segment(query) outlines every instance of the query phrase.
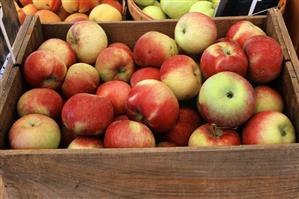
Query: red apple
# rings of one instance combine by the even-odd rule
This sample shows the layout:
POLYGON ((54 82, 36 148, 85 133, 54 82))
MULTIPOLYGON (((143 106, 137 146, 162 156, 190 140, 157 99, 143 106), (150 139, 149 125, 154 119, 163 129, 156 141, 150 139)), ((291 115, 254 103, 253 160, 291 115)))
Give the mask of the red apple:
POLYGON ((38 50, 33 52, 26 58, 25 63, 23 69, 23 74, 27 83, 32 87, 40 87, 56 89, 60 88, 65 76, 67 68, 61 59, 53 53, 49 51, 42 50, 38 50))
POLYGON ((257 114, 250 119, 245 126, 243 130, 242 137, 242 142, 245 144, 277 144, 292 143, 296 142, 295 130, 291 122, 288 117, 283 114, 279 112, 269 111, 264 111, 257 114))
POLYGON ((126 113, 126 104, 128 99, 129 93, 131 89, 130 85, 125 82, 117 80, 112 80, 107 82, 106 82, 98 87, 98 88, 95 94, 101 97, 107 97, 111 102, 113 106, 114 114, 115 115, 126 113))
POLYGON ((255 25, 251 22, 246 20, 242 20, 232 25, 229 29, 226 35, 229 38, 235 41, 236 41, 242 48, 244 44, 246 40, 247 40, 253 36, 260 35, 266 35, 266 33, 261 29, 257 26, 255 25))
POLYGON ((112 43, 107 47, 115 47, 120 48, 127 51, 129 55, 131 55, 133 58, 133 53, 129 46, 124 43, 120 42, 114 42, 116 43, 112 43))
POLYGON ((242 76, 246 76, 248 66, 248 62, 247 58, 245 54, 239 45, 234 42, 222 41, 224 42, 219 42, 212 45, 207 48, 203 53, 201 57, 200 64, 200 68, 203 75, 206 79, 211 76, 219 72, 225 71, 229 71, 237 73, 242 76))
POLYGON ((160 70, 156 68, 150 67, 147 67, 139 69, 132 74, 130 81, 131 86, 135 86, 139 81, 147 79, 153 79, 160 80, 160 70))
POLYGON ((98 5, 100 0, 61 0, 62 6, 68 13, 72 13, 76 12, 83 13, 87 12, 93 8, 97 5, 98 5))
POLYGON ((179 117, 175 125, 168 131, 167 131, 165 136, 167 141, 173 143, 178 146, 184 146, 188 145, 188 141, 190 136, 195 129, 200 125, 200 118, 197 112, 190 108, 184 107, 185 108, 180 108, 179 113, 179 117))
POLYGON ((88 64, 82 63, 77 63, 73 65, 68 69, 68 70, 64 81, 62 85, 62 92, 65 97, 68 98, 78 93, 87 93, 94 94, 96 90, 100 83, 100 79, 97 70, 92 66, 88 64))
POLYGON ((256 100, 255 113, 257 113, 265 111, 273 111, 282 112, 284 107, 282 96, 275 90, 273 88, 266 86, 257 86, 256 88, 255 86, 256 100))
POLYGON ((117 9, 120 13, 123 13, 123 7, 119 1, 117 0, 102 0, 101 3, 104 4, 105 3, 110 5, 117 9))
POLYGON ((134 120, 143 122, 154 130, 158 132, 164 132, 172 128, 175 124, 177 120, 179 112, 179 105, 177 100, 175 96, 171 90, 163 83, 157 80, 148 79, 150 80, 142 80, 132 88, 128 98, 127 105, 127 114, 130 118, 134 120))
POLYGON ((101 140, 99 139, 101 138, 96 137, 78 136, 69 144, 67 148, 70 149, 88 149, 99 148, 103 148, 103 145, 101 140))
POLYGON ((24 6, 25 6, 29 4, 32 4, 32 0, 19 0, 19 1, 23 7, 24 6))
POLYGON ((113 108, 111 102, 106 98, 100 97, 95 95, 84 93, 80 93, 73 96, 66 101, 63 107, 62 112, 62 120, 64 125, 69 129, 78 135, 97 135, 103 133, 107 126, 112 122, 113 118, 113 108))
POLYGON ((104 82, 112 80, 123 80, 121 81, 129 82, 131 76, 134 71, 135 67, 133 59, 127 52, 126 50, 120 48, 112 47, 108 47, 101 51, 98 56, 96 61, 96 65, 95 66, 100 75, 101 78, 104 82))
POLYGON ((59 7, 60 9, 61 4, 61 0, 32 0, 33 5, 39 10, 45 9, 46 10, 50 10, 54 12, 58 11, 59 7))
POLYGON ((239 134, 234 130, 232 129, 224 129, 218 127, 214 124, 207 123, 197 128, 191 135, 188 144, 190 146, 223 146, 236 145, 240 145, 241 143, 239 134))
POLYGON ((61 22, 61 20, 59 16, 55 13, 49 10, 42 9, 44 10, 38 10, 34 15, 39 17, 40 22, 43 23, 56 23, 61 22))
POLYGON ((155 147, 155 139, 153 134, 149 128, 145 125, 141 123, 129 120, 120 120, 114 122, 110 124, 106 131, 104 138, 104 147, 109 148, 138 148, 151 147, 155 147))
POLYGON ((74 13, 72 14, 71 14, 63 20, 65 21, 63 22, 74 23, 75 23, 79 21, 87 21, 89 20, 88 15, 87 15, 83 13, 74 13))
POLYGON ((201 73, 199 67, 191 57, 184 55, 176 55, 171 57, 164 61, 160 69, 161 81, 167 85, 173 92, 176 96, 178 100, 187 100, 192 98, 198 95, 202 82, 201 73))
POLYGON ((16 120, 12 126, 9 131, 9 136, 8 134, 9 139, 10 147, 14 149, 46 149, 57 148, 60 142, 61 136, 59 127, 55 121, 49 117, 41 114, 28 114, 16 120))
POLYGON ((244 44, 243 48, 248 57, 249 62, 248 77, 252 82, 257 83, 265 83, 273 80, 278 77, 282 69, 282 65, 283 59, 282 50, 278 42, 272 38, 267 36, 254 36, 247 40, 244 44))
POLYGON ((57 119, 61 112, 64 102, 61 96, 55 91, 51 89, 45 88, 36 88, 28 91, 23 94, 19 99, 17 105, 17 109, 19 116, 22 116, 30 114, 35 113, 43 114, 50 117, 54 119, 57 119))
POLYGON ((165 141, 163 142, 159 142, 156 147, 176 147, 176 144, 169 142, 165 141))
POLYGON ((178 54, 178 49, 176 44, 174 40, 168 36, 162 33, 154 31, 150 31, 145 33, 140 37, 139 37, 135 44, 133 51, 134 60, 137 65, 147 67, 154 67, 159 68, 166 59, 174 55, 178 54))
POLYGON ((22 8, 22 9, 26 15, 31 15, 32 16, 38 11, 33 4, 27 4, 27 5, 22 8))

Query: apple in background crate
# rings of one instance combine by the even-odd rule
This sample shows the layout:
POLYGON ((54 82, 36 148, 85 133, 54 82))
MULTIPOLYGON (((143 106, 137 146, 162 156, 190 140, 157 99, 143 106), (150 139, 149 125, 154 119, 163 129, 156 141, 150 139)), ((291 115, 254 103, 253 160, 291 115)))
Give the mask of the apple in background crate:
POLYGON ((160 0, 161 7, 164 12, 171 18, 173 19, 177 19, 184 15, 184 14, 188 12, 191 6, 199 0, 160 0))
POLYGON ((151 147, 155 147, 155 138, 153 134, 149 128, 145 125, 139 122, 128 120, 118 120, 120 121, 116 121, 109 125, 106 131, 104 138, 104 147, 109 148, 138 148, 151 147))
POLYGON ((88 15, 87 15, 83 13, 74 13, 65 18, 64 22, 73 23, 80 21, 88 21, 89 19, 88 15))
POLYGON ((97 6, 92 9, 89 15, 89 19, 93 21, 100 22, 117 21, 121 21, 122 19, 122 15, 120 11, 116 8, 113 6, 109 4, 104 3, 104 4, 97 5, 97 6))
POLYGON ((77 0, 73 1, 69 0, 61 0, 62 6, 68 13, 72 13, 76 12, 83 13, 87 12, 93 8, 97 5, 99 4, 99 0, 77 0))
POLYGON ((41 23, 56 23, 61 22, 61 20, 58 15, 53 12, 49 10, 38 10, 34 15, 38 16, 41 23))
POLYGON ((58 124, 51 118, 41 114, 28 114, 16 120, 10 129, 8 134, 10 147, 14 149, 46 149, 57 148, 59 145, 61 137, 61 133, 58 124))
POLYGON ((195 3, 190 7, 189 12, 199 12, 208 16, 213 17, 215 14, 215 8, 213 2, 209 1, 206 1, 202 0, 200 1, 199 1, 195 3))
POLYGON ((154 4, 155 0, 134 0, 134 2, 140 6, 148 6, 154 4))
POLYGON ((142 9, 143 13, 147 14, 149 16, 154 19, 158 20, 162 20, 167 18, 167 17, 163 11, 162 11, 161 7, 153 5, 149 6, 146 6, 146 7, 142 9))
POLYGON ((38 10, 33 4, 29 4, 25 6, 21 9, 25 12, 26 15, 34 15, 38 10))
POLYGON ((45 9, 46 10, 50 10, 54 12, 58 11, 59 7, 60 9, 61 4, 61 0, 32 0, 33 5, 39 10, 45 9))
POLYGON ((257 114, 250 119, 245 126, 242 133, 242 140, 243 144, 278 144, 293 143, 296 141, 295 130, 291 122, 288 117, 283 114, 279 112, 269 111, 264 111, 257 114))
POLYGON ((67 148, 70 149, 88 149, 99 148, 103 148, 103 144, 99 137, 92 137, 82 136, 78 136, 69 144, 67 148))

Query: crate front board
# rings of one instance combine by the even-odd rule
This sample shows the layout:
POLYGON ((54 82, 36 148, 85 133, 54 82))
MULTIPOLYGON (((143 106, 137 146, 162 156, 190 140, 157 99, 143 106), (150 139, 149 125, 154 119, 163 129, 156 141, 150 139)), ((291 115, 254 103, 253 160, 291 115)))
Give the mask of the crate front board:
MULTIPOLYGON (((299 143, 282 145, 257 146, 206 147, 200 148, 183 147, 169 148, 130 149, 68 150, 63 149, 47 150, 0 150, 0 166, 2 173, 3 181, 8 198, 14 199, 45 198, 214 198, 246 198, 250 199, 263 198, 299 198, 299 143)), ((278 86, 283 94, 286 108, 285 110, 295 126, 298 138, 299 122, 298 80, 293 69, 299 65, 294 65, 291 59, 287 56, 288 48, 284 43, 280 28, 276 20, 276 12, 270 11, 267 17, 241 17, 219 18, 215 19, 219 32, 219 37, 223 37, 229 26, 236 22, 244 19, 249 20, 262 28, 271 36, 278 40, 282 46, 284 53, 284 69, 278 81, 278 86)), ((161 22, 136 22, 100 23, 108 35, 109 42, 123 42, 132 47, 139 36, 148 31, 153 30, 159 31, 173 37, 173 30, 177 21, 172 20, 161 22)), ((46 39, 55 37, 65 39, 66 33, 71 24, 42 24, 33 16, 27 35, 24 39, 19 57, 22 61, 46 39)), ((9 113, 0 113, 0 121, 9 113)), ((23 81, 20 76, 16 76, 19 82, 23 81)), ((7 133, 7 129, 0 133, 7 133)), ((16 108, 12 106, 12 112, 16 108)), ((10 118, 12 121, 17 118, 10 118)))

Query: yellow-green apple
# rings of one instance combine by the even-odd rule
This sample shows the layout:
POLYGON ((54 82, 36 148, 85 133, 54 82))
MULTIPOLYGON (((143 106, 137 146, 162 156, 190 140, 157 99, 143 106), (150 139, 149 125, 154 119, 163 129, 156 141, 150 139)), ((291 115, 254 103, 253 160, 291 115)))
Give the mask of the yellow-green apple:
POLYGON ((71 48, 70 44, 63 40, 56 38, 52 38, 45 41, 40 45, 38 49, 41 50, 42 50, 50 51, 59 57, 65 64, 68 69, 72 64, 74 64, 76 61, 76 55, 72 48, 71 48))
POLYGON ((209 77, 219 72, 225 71, 229 71, 234 72, 240 75, 245 77, 248 67, 248 61, 246 56, 244 52, 240 46, 236 43, 235 42, 223 41, 224 42, 220 42, 213 44, 206 49, 204 51, 201 57, 200 62, 200 69, 203 75, 203 77, 207 79, 209 77))
POLYGON ((142 9, 143 13, 144 13, 154 19, 159 20, 166 19, 167 17, 163 11, 162 11, 161 7, 152 5, 148 6, 146 6, 146 7, 142 9))
POLYGON ((19 99, 17 105, 17 109, 19 116, 22 116, 35 113, 39 114, 43 114, 57 120, 60 115, 64 102, 62 98, 57 92, 52 89, 46 88, 37 88, 26 91, 19 99))
POLYGON ((170 18, 177 19, 184 15, 184 14, 188 12, 191 6, 199 0, 160 0, 160 4, 162 9, 170 18))
POLYGON ((211 1, 207 1, 201 0, 203 1, 199 1, 195 3, 190 7, 189 12, 199 12, 211 17, 213 17, 215 13, 215 10, 214 5, 211 1))
POLYGON ((89 19, 88 15, 87 15, 83 13, 74 13, 65 18, 64 22, 73 23, 80 21, 88 21, 89 19))
POLYGON ((69 144, 67 148, 70 149, 90 149, 99 148, 103 148, 103 144, 99 137, 94 137, 82 136, 78 136, 69 144))
POLYGON ((155 147, 155 138, 151 130, 145 125, 139 122, 128 120, 120 120, 114 122, 109 125, 106 131, 104 138, 104 147, 109 148, 136 148, 155 147))
POLYGON ((70 143, 77 137, 79 136, 77 135, 72 131, 71 130, 66 128, 66 127, 62 125, 61 136, 61 138, 60 147, 65 148, 67 148, 70 143))
POLYGON ((255 113, 257 113, 265 111, 273 111, 282 112, 284 107, 284 105, 282 97, 277 91, 272 88, 268 86, 258 86, 254 88, 255 90, 256 96, 256 100, 255 113))
POLYGON ((130 81, 130 83, 132 87, 136 85, 139 82, 146 79, 153 79, 160 80, 160 70, 156 68, 150 67, 147 67, 139 69, 132 74, 130 81))
POLYGON ((155 1, 152 5, 156 6, 161 7, 161 5, 159 1, 160 0, 155 0, 155 1))
POLYGON ((217 127, 215 124, 207 123, 203 125, 194 130, 191 135, 188 142, 188 146, 194 147, 203 146, 221 146, 240 145, 241 143, 239 134, 234 130, 232 129, 225 129, 217 127))
POLYGON ((72 131, 78 135, 97 135, 103 133, 107 127, 112 121, 114 116, 113 113, 113 107, 110 101, 106 98, 91 94, 84 93, 80 93, 73 96, 66 101, 63 107, 62 112, 62 119, 64 126, 72 131))
POLYGON ((33 52, 26 58, 23 69, 23 74, 26 81, 31 87, 42 87, 46 88, 59 89, 63 81, 66 74, 67 69, 65 65, 61 59, 53 53, 49 51, 42 50, 38 50, 33 52))
POLYGON ((135 63, 138 65, 145 67, 153 67, 160 68, 160 67, 165 60, 170 57, 178 54, 178 49, 176 44, 174 40, 168 36, 162 33, 155 31, 150 31, 145 33, 140 37, 139 37, 135 44, 133 51, 133 55, 135 63))
POLYGON ((165 137, 165 139, 169 142, 173 143, 178 146, 187 146, 188 144, 189 138, 192 133, 200 124, 200 118, 198 113, 194 110, 190 108, 184 107, 179 109, 179 116, 177 121, 175 125, 170 130, 166 132, 165 137))
POLYGON ((157 147, 176 147, 176 144, 170 142, 164 141, 163 142, 159 142, 156 146, 157 147))
POLYGON ((182 48, 186 53, 191 54, 197 54, 202 52, 209 46, 214 43, 217 37, 217 28, 215 23, 212 18, 201 13, 197 12, 190 12, 181 17, 177 23, 175 27, 175 41, 177 42, 178 46, 182 48))
POLYGON ((165 84, 160 81, 151 79, 139 81, 134 87, 132 87, 128 97, 127 106, 127 114, 131 119, 142 122, 149 126, 152 129, 157 132, 164 132, 172 128, 175 124, 178 118, 179 112, 179 104, 177 99, 173 93, 165 84))
POLYGON ((120 42, 113 42, 115 43, 111 43, 108 47, 114 47, 121 48, 127 51, 129 55, 130 54, 133 58, 133 53, 129 46, 124 43, 120 42))
POLYGON ((76 13, 74 12, 84 13, 90 10, 95 7, 95 6, 99 4, 99 0, 61 0, 62 5, 65 10, 70 13, 76 13))
POLYGON ((61 20, 58 15, 53 12, 49 10, 38 10, 34 15, 39 17, 41 23, 54 23, 61 22, 61 20))
POLYGON ((61 88, 63 95, 67 98, 68 98, 78 93, 87 93, 94 94, 100 83, 100 79, 97 70, 92 66, 88 64, 82 63, 76 63, 69 68, 67 72, 63 83, 61 88))
POLYGON ((23 7, 24 6, 25 6, 29 4, 32 4, 32 0, 19 0, 19 1, 23 7))
POLYGON ((123 11, 123 7, 121 3, 117 0, 102 0, 101 3, 102 4, 108 4, 112 6, 118 10, 122 15, 123 11))
POLYGON ((251 22, 246 20, 242 20, 232 25, 227 32, 226 36, 237 42, 242 48, 246 40, 253 36, 260 35, 266 35, 266 33, 261 29, 257 26, 255 25, 251 22))
POLYGON ((79 62, 83 62, 89 64, 94 64, 96 60, 98 55, 103 49, 107 47, 108 43, 107 35, 101 26, 94 22, 88 21, 79 21, 71 26, 67 33, 66 40, 69 43, 76 53, 79 62))
POLYGON ((242 140, 243 144, 279 144, 292 143, 296 142, 295 130, 292 123, 287 116, 282 113, 273 111, 264 111, 257 114, 250 119, 246 124, 243 130, 242 135, 242 140))
POLYGON ((63 22, 70 14, 71 13, 66 12, 62 6, 59 6, 61 7, 57 10, 59 11, 56 11, 56 13, 60 18, 63 22))
POLYGON ((282 69, 282 65, 283 59, 282 50, 278 42, 272 38, 267 36, 253 36, 245 42, 243 48, 247 56, 249 61, 248 74, 248 79, 255 83, 265 83, 276 79, 279 75, 282 69))
POLYGON ((171 57, 164 61, 160 69, 160 75, 161 81, 167 85, 173 92, 176 96, 178 100, 187 100, 192 98, 198 95, 202 82, 201 73, 199 67, 196 63, 191 57, 184 55, 176 55, 171 57))
POLYGON ((243 77, 236 73, 230 72, 224 71, 226 72, 220 72, 212 76, 206 80, 203 84, 201 88, 197 102, 197 106, 202 116, 210 123, 214 123, 218 126, 223 127, 231 127, 233 128, 241 125, 249 119, 253 115, 255 107, 256 98, 254 90, 250 83, 243 77))
POLYGON ((16 120, 10 129, 8 134, 10 147, 13 149, 46 149, 57 148, 60 142, 61 136, 60 130, 58 124, 51 118, 47 116, 40 114, 28 114, 16 120))
POLYGON ((121 48, 113 47, 107 47, 100 52, 96 60, 96 62, 95 67, 99 74, 102 80, 105 82, 112 80, 121 80, 127 82, 129 82, 131 76, 135 69, 135 66, 133 58, 127 51, 121 48))
POLYGON ((45 9, 46 10, 50 10, 54 12, 58 11, 59 7, 60 9, 61 4, 61 0, 32 0, 33 5, 39 10, 45 9))
POLYGON ((154 4, 155 0, 134 0, 134 2, 140 6, 148 6, 154 4))
POLYGON ((122 15, 120 11, 113 6, 109 4, 103 3, 105 4, 102 4, 98 5, 92 9, 89 15, 89 20, 95 21, 98 22, 118 21, 120 21, 122 20, 122 15))
POLYGON ((118 115, 126 113, 126 105, 128 98, 129 93, 131 89, 130 85, 127 83, 123 81, 117 80, 113 80, 106 82, 98 87, 95 94, 101 97, 106 97, 111 101, 113 108, 115 117, 117 115, 118 115))
POLYGON ((22 8, 22 9, 26 15, 33 15, 38 11, 33 4, 27 4, 27 5, 22 8))

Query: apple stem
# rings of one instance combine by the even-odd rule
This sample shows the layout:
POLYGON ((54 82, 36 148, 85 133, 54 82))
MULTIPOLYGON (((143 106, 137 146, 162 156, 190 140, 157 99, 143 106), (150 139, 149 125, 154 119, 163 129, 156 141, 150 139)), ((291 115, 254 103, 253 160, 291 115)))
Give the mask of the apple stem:
POLYGON ((215 123, 213 123, 211 124, 212 132, 213 136, 215 137, 219 137, 223 134, 221 134, 221 129, 219 132, 219 129, 215 123))

